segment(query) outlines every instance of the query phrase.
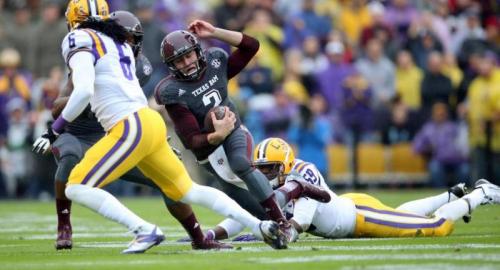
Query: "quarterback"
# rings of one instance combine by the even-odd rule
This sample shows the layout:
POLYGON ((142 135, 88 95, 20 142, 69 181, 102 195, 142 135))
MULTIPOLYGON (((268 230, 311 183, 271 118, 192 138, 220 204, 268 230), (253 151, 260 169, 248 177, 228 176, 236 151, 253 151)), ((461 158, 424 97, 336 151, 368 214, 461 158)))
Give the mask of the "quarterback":
MULTIPOLYGON (((268 178, 274 188, 285 186, 287 182, 298 177, 313 184, 320 186, 329 191, 332 198, 330 202, 323 203, 304 197, 288 203, 284 210, 289 220, 298 232, 307 232, 314 235, 327 238, 368 237, 404 237, 427 236, 446 236, 453 232, 454 222, 469 214, 481 204, 500 204, 500 188, 484 179, 476 181, 474 190, 466 195, 464 184, 459 184, 453 187, 448 191, 438 195, 404 203, 396 208, 389 207, 370 195, 362 193, 349 193, 338 196, 330 190, 323 177, 313 164, 295 158, 292 148, 283 140, 278 138, 268 138, 260 143, 254 150, 254 163, 268 178)), ((224 229, 229 237, 237 234, 239 229, 234 222, 226 220, 217 229, 224 229)), ((249 239, 249 237, 242 237, 239 239, 249 239)))
POLYGON ((228 81, 239 73, 258 51, 259 42, 255 39, 240 32, 232 31, 216 27, 205 21, 195 20, 188 26, 188 31, 180 30, 169 33, 162 42, 161 49, 162 57, 171 74, 156 85, 155 96, 158 104, 164 105, 175 126, 176 131, 185 147, 193 152, 199 163, 216 177, 222 187, 223 191, 254 215, 261 218, 269 217, 280 224, 280 229, 288 239, 293 233, 293 228, 287 221, 283 214, 272 189, 268 185, 266 177, 252 166, 251 161, 252 140, 248 131, 242 126, 234 104, 229 97, 227 87, 228 81), (228 172, 244 182, 248 191, 226 182, 224 178, 217 169, 217 161, 210 160, 210 155, 217 151, 222 151, 224 164, 228 164, 228 172), (197 37, 219 40, 237 48, 229 55, 222 49, 213 47, 203 50, 197 37), (210 110, 217 106, 226 106, 225 116, 221 119, 217 119, 213 113, 209 114, 210 110), (205 126, 206 117, 212 117, 214 131, 205 126))
POLYGON ((65 126, 76 119, 90 102, 91 109, 104 129, 106 134, 86 152, 83 158, 71 171, 65 191, 67 198, 91 209, 105 217, 126 226, 129 230, 135 233, 135 238, 122 253, 141 253, 163 241, 165 237, 159 228, 137 216, 102 188, 136 166, 141 172, 158 186, 165 195, 175 201, 198 204, 211 209, 222 215, 234 218, 250 229, 267 243, 276 248, 286 248, 287 243, 276 222, 270 221, 261 221, 244 210, 235 202, 218 190, 196 184, 192 181, 185 168, 167 142, 167 130, 161 115, 148 107, 146 98, 135 74, 136 69, 133 50, 127 42, 127 31, 115 21, 108 19, 109 13, 107 2, 103 0, 71 0, 65 14, 70 31, 62 42, 62 54, 71 72, 71 78, 74 88, 61 114, 48 129, 35 143, 35 149, 47 150, 64 130, 65 126))

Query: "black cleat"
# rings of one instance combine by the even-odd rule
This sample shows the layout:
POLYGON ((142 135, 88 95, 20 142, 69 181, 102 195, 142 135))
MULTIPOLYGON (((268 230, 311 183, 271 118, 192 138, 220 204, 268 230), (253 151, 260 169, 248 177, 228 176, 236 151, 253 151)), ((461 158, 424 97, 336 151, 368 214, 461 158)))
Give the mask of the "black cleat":
POLYGON ((64 225, 60 228, 58 228, 58 233, 56 242, 55 246, 56 250, 67 249, 72 249, 72 229, 70 225, 64 225))

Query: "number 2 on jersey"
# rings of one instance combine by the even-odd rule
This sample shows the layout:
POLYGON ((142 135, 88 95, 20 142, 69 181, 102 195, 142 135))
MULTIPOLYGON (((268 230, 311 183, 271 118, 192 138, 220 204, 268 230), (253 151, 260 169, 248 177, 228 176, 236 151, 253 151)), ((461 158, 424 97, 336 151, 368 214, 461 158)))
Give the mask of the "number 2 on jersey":
POLYGON ((212 107, 218 106, 221 103, 222 99, 220 94, 218 90, 214 89, 204 94, 202 99, 205 106, 208 106, 212 104, 213 103, 215 103, 212 107))

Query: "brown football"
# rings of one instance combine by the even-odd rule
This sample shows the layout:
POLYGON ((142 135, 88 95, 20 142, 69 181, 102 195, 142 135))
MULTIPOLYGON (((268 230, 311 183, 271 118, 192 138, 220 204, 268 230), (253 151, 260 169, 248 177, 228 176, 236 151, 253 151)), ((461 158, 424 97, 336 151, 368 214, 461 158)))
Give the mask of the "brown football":
POLYGON ((226 111, 226 107, 224 106, 216 106, 209 110, 210 111, 206 114, 204 122, 204 128, 207 133, 210 133, 215 131, 211 117, 211 113, 214 112, 215 114, 216 119, 220 120, 220 119, 224 118, 226 111))

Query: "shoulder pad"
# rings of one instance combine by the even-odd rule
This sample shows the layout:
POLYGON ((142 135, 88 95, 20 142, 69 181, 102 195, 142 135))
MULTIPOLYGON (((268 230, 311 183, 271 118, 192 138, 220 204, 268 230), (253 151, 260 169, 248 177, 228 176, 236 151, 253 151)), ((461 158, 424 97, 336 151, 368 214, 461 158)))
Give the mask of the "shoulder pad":
POLYGON ((136 75, 139 80, 139 82, 141 86, 142 87, 147 84, 152 74, 153 70, 153 68, 149 60, 144 54, 140 53, 139 53, 136 58, 136 75))
POLYGON ((73 54, 79 51, 87 51, 92 53, 95 58, 95 62, 100 58, 105 55, 107 51, 104 43, 95 31, 88 29, 76 29, 66 35, 62 42, 61 48, 63 57, 67 64, 73 54))
POLYGON ((212 48, 208 48, 206 51, 208 58, 217 58, 222 60, 226 60, 229 56, 227 52, 220 48, 214 47, 210 47, 212 48))
POLYGON ((290 176, 294 175, 298 175, 304 179, 306 181, 312 184, 320 185, 320 180, 319 173, 317 169, 314 164, 307 162, 301 162, 296 164, 296 165, 290 174, 290 176))

